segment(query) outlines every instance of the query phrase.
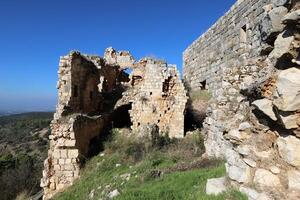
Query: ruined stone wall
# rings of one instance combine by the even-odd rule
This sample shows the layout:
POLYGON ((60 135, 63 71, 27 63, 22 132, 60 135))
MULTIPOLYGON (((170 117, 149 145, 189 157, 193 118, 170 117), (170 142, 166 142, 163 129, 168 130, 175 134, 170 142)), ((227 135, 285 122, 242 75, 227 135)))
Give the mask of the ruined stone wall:
POLYGON ((103 112, 104 102, 103 93, 111 91, 112 87, 116 88, 120 81, 119 77, 121 73, 118 66, 112 66, 106 65, 102 58, 95 56, 89 56, 81 54, 78 52, 73 51, 66 56, 61 57, 59 65, 59 78, 57 86, 58 90, 58 102, 51 126, 50 145, 48 152, 48 156, 44 163, 43 177, 41 181, 41 185, 44 189, 44 199, 49 199, 58 192, 71 185, 75 179, 79 177, 79 172, 82 162, 89 156, 90 144, 92 139, 99 136, 104 128, 109 125, 111 119, 109 115, 103 112))
POLYGON ((291 0, 246 0, 238 2, 211 28, 191 45, 184 53, 184 78, 191 90, 198 90, 202 88, 202 84, 206 79, 206 85, 213 97, 208 108, 203 130, 206 132, 205 144, 207 156, 222 158, 226 160, 227 177, 231 185, 237 187, 251 199, 300 199, 300 169, 298 164, 300 147, 299 131, 300 121, 299 113, 300 107, 300 83, 299 54, 300 40, 299 33, 300 15, 299 10, 300 2, 291 0))
POLYGON ((57 111, 55 115, 55 119, 59 119, 61 116, 65 116, 69 114, 76 113, 86 113, 86 114, 98 111, 100 106, 100 95, 98 92, 98 85, 100 81, 100 78, 97 67, 90 61, 78 52, 71 52, 69 55, 61 57, 59 65, 59 80, 57 85, 59 97, 57 107, 57 111))
MULTIPOLYGON (((132 122, 132 131, 142 134, 147 128, 147 126, 155 124, 157 125, 161 134, 167 134, 173 138, 180 138, 184 137, 184 114, 187 97, 182 81, 178 78, 180 77, 176 68, 176 66, 168 65, 164 62, 148 59, 145 64, 146 65, 140 66, 144 69, 139 85, 136 81, 134 87, 138 88, 133 90, 139 90, 132 100, 132 109, 130 110, 130 114, 132 122)), ((134 70, 132 76, 137 76, 141 70, 134 70)))
POLYGON ((213 26, 190 45, 183 53, 183 77, 193 91, 201 88, 201 82, 206 81, 207 87, 211 89, 212 92, 223 86, 221 77, 225 68, 241 65, 245 58, 257 57, 261 46, 259 22, 264 18, 264 6, 270 2, 270 0, 243 0, 241 1, 237 1, 226 14, 217 21, 213 26))
POLYGON ((44 199, 50 199, 53 195, 71 185, 75 179, 79 177, 79 172, 82 159, 85 159, 88 155, 90 140, 95 137, 98 136, 106 123, 106 117, 90 117, 83 115, 74 115, 51 123, 50 147, 48 154, 48 158, 45 160, 44 165, 43 177, 41 181, 41 185, 44 189, 44 199))
POLYGON ((59 65, 59 78, 57 86, 58 90, 58 102, 51 126, 50 145, 47 158, 44 163, 43 177, 41 181, 41 185, 44 189, 44 199, 48 199, 69 186, 80 176, 80 168, 83 161, 91 154, 94 147, 93 141, 100 138, 99 136, 116 125, 122 125, 126 124, 128 128, 132 128, 132 133, 141 136, 148 134, 146 129, 154 125, 158 127, 161 134, 169 134, 170 137, 180 138, 184 136, 184 116, 185 104, 187 100, 186 92, 177 70, 176 67, 154 59, 146 58, 137 63, 128 51, 122 51, 118 52, 111 48, 107 48, 103 57, 86 55, 73 51, 66 56, 61 57, 59 65), (133 72, 130 76, 123 71, 129 67, 133 68, 133 72), (128 119, 119 119, 123 117, 128 117, 128 119))

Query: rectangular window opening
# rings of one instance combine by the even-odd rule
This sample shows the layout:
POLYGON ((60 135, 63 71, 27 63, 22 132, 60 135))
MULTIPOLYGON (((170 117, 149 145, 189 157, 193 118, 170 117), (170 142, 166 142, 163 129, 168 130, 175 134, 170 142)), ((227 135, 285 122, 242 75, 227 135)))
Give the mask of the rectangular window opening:
POLYGON ((206 90, 206 80, 203 81, 199 83, 201 84, 200 88, 201 86, 201 90, 206 90))
POLYGON ((240 43, 247 43, 247 27, 245 24, 240 30, 240 43))

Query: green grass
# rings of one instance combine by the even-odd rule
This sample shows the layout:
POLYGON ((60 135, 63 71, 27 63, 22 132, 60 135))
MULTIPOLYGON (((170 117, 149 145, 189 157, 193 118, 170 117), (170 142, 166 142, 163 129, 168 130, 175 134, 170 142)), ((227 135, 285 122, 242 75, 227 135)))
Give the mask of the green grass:
POLYGON ((174 170, 172 171, 166 169, 173 169, 181 163, 189 163, 198 158, 196 156, 187 158, 174 159, 170 154, 169 150, 163 149, 154 149, 150 151, 139 161, 133 161, 118 151, 112 152, 111 149, 106 151, 104 156, 97 156, 90 160, 82 171, 81 178, 74 183, 74 185, 69 188, 64 192, 56 195, 54 199, 59 200, 75 199, 79 200, 92 199, 108 199, 108 193, 116 189, 121 193, 114 199, 119 200, 153 200, 157 199, 162 200, 184 200, 189 199, 194 200, 223 200, 227 199, 238 200, 247 198, 237 191, 232 190, 218 196, 210 196, 205 194, 205 190, 206 180, 210 178, 220 177, 225 175, 225 168, 223 162, 219 162, 212 167, 195 168, 185 171, 174 170), (121 175, 130 174, 130 178, 128 181, 121 175), (153 172, 162 172, 162 175, 157 175, 153 172), (116 164, 122 165, 116 168, 116 164), (91 197, 91 190, 93 194, 91 197))
POLYGON ((189 94, 190 98, 192 101, 199 100, 208 101, 210 100, 212 96, 211 93, 207 90, 194 90, 196 91, 191 91, 189 94))

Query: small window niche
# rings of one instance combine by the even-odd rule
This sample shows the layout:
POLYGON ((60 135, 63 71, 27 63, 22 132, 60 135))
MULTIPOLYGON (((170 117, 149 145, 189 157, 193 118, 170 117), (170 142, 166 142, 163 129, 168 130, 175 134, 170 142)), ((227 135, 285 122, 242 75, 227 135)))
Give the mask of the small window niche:
POLYGON ((200 86, 201 90, 206 90, 206 86, 207 88, 206 84, 206 80, 203 81, 199 83, 202 85, 200 86))
POLYGON ((240 43, 242 44, 246 44, 247 42, 247 27, 245 24, 240 30, 240 43))

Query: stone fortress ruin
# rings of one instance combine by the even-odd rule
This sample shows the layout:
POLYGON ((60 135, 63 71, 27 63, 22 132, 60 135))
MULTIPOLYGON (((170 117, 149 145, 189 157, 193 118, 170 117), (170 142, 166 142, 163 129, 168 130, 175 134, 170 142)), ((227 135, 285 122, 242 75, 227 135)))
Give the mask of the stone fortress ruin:
POLYGON ((184 119, 187 100, 187 92, 206 90, 212 94, 203 125, 205 139, 206 157, 225 159, 227 176, 219 179, 208 180, 207 193, 215 193, 222 190, 223 186, 236 188, 247 195, 250 200, 287 199, 300 199, 300 31, 300 0, 238 0, 225 15, 218 20, 210 29, 191 44, 183 53, 183 75, 185 88, 175 66, 153 58, 143 58, 137 62, 128 51, 117 51, 112 48, 106 49, 103 57, 72 52, 66 56, 61 57, 59 65, 58 102, 54 119, 51 124, 50 147, 45 164, 41 185, 44 189, 44 199, 48 199, 72 184, 79 174, 82 159, 93 155, 95 148, 99 148, 95 143, 100 136, 112 128, 130 127, 137 136, 148 132, 154 126, 158 129, 160 134, 167 134, 171 137, 180 138, 184 137, 184 119), (127 69, 133 70, 130 74, 126 73, 127 69), (210 189, 216 184, 218 189, 210 189))
POLYGON ((58 95, 58 102, 54 118, 51 124, 50 147, 47 158, 44 163, 43 177, 40 184, 44 189, 44 199, 48 199, 58 192, 72 184, 75 179, 79 177, 79 172, 82 160, 92 155, 95 148, 99 148, 94 143, 103 134, 114 127, 131 127, 132 133, 141 136, 155 126, 160 134, 167 134, 171 137, 178 138, 184 137, 184 113, 187 97, 185 89, 175 65, 170 65, 165 62, 151 58, 146 58, 136 61, 129 52, 125 51, 118 52, 112 48, 107 48, 103 57, 85 55, 74 51, 66 56, 61 57, 59 65, 58 95), (132 70, 131 74, 125 73, 128 68, 132 70))

